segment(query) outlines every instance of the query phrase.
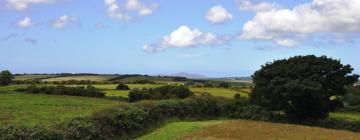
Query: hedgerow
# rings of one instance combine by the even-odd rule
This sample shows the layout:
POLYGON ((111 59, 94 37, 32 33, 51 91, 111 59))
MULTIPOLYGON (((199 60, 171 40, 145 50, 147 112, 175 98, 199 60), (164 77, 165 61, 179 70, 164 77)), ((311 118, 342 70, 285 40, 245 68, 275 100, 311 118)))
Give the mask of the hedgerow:
POLYGON ((37 94, 41 94, 58 95, 65 95, 76 96, 95 97, 104 97, 105 95, 106 94, 100 91, 100 90, 95 88, 91 86, 85 86, 87 87, 82 86, 74 87, 68 87, 60 85, 56 86, 42 86, 40 87, 34 86, 33 85, 26 88, 15 89, 17 90, 15 91, 22 92, 37 94))

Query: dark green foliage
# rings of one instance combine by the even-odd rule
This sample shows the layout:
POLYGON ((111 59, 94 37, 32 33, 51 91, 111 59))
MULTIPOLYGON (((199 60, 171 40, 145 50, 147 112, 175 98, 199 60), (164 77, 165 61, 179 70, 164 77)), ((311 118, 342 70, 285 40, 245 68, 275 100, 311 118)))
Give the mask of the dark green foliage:
POLYGON ((129 102, 134 102, 146 99, 150 99, 151 94, 150 96, 149 91, 151 90, 147 89, 140 89, 134 88, 136 89, 132 89, 129 93, 128 95, 129 99, 129 102))
POLYGON ((6 125, 4 126, 0 126, 0 139, 3 140, 47 140, 51 139, 55 140, 60 139, 60 135, 55 132, 51 130, 46 129, 41 127, 27 128, 18 126, 6 125))
POLYGON ((229 88, 230 86, 230 84, 226 82, 221 82, 221 84, 220 82, 218 86, 224 88, 229 88))
POLYGON ((265 65, 253 75, 253 81, 255 86, 250 97, 252 103, 274 110, 283 110, 288 117, 296 119, 309 119, 307 118, 319 119, 326 118, 328 113, 336 108, 339 102, 330 100, 330 98, 339 99, 335 97, 341 96, 346 94, 345 86, 350 85, 357 81, 359 75, 350 75, 354 69, 349 65, 342 65, 339 60, 330 59, 325 56, 317 57, 313 55, 307 56, 298 56, 287 59, 274 61, 265 65))
POLYGON ((147 89, 148 88, 140 89, 134 89, 129 92, 129 101, 131 102, 138 101, 146 99, 158 100, 163 99, 183 99, 187 97, 192 96, 195 94, 192 92, 185 86, 165 85, 167 86, 163 86, 155 88, 151 88, 147 89))
POLYGON ((237 107, 236 110, 230 113, 230 117, 234 118, 247 119, 255 120, 270 121, 274 118, 274 114, 271 112, 263 108, 258 106, 254 106, 250 105, 251 106, 237 107))
POLYGON ((347 89, 348 93, 344 96, 342 100, 343 100, 346 106, 359 106, 360 104, 360 88, 358 87, 348 87, 347 89))
POLYGON ((172 80, 175 81, 186 81, 189 80, 185 77, 173 77, 172 80))
POLYGON ((0 86, 6 86, 10 84, 14 78, 14 77, 10 71, 6 70, 2 71, 0 73, 0 86))
POLYGON ((53 95, 65 95, 76 96, 95 97, 104 97, 105 95, 106 94, 100 91, 100 90, 95 88, 91 86, 81 87, 68 87, 59 85, 57 86, 44 86, 40 87, 34 86, 30 86, 26 88, 22 89, 17 89, 15 90, 20 92, 35 93, 39 93, 53 95))
POLYGON ((123 84, 119 84, 116 88, 118 90, 130 90, 130 89, 127 85, 123 84))
POLYGON ((206 83, 205 82, 204 87, 210 88, 214 87, 214 85, 210 83, 206 83))
POLYGON ((143 80, 135 80, 128 83, 130 84, 156 84, 156 82, 149 80, 141 79, 143 80))

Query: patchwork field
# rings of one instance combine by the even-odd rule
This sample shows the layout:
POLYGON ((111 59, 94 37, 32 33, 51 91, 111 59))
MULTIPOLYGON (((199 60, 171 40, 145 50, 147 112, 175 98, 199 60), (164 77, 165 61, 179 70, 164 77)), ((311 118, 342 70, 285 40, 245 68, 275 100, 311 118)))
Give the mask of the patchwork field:
POLYGON ((15 76, 15 79, 13 79, 17 81, 24 80, 30 80, 39 79, 43 79, 48 78, 55 77, 58 75, 18 75, 20 76, 15 76))
POLYGON ((241 139, 246 140, 284 140, 356 140, 360 139, 360 133, 356 133, 352 132, 337 130, 327 129, 322 128, 297 125, 272 123, 255 121, 243 120, 230 120, 219 124, 211 125, 200 130, 189 134, 185 134, 182 136, 175 139, 180 140, 237 140, 241 139))
POLYGON ((83 75, 79 76, 74 76, 58 77, 50 78, 42 80, 42 81, 46 82, 63 81, 75 80, 79 81, 81 80, 98 81, 106 81, 108 80, 117 77, 114 75, 88 75, 82 76, 83 75))

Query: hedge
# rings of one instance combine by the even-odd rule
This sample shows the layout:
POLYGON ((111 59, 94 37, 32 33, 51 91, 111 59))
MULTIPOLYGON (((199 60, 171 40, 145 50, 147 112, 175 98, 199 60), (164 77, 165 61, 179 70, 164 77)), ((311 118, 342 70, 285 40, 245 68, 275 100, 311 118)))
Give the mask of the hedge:
POLYGON ((56 86, 46 86, 38 87, 33 85, 26 88, 15 89, 17 90, 15 91, 22 92, 37 94, 41 94, 58 95, 65 95, 76 96, 95 97, 104 97, 105 95, 106 94, 100 91, 100 90, 95 88, 91 86, 85 86, 87 87, 82 86, 78 87, 68 87, 60 85, 56 86))
POLYGON ((17 126, 4 126, 0 127, 0 139, 18 140, 25 139, 48 139, 61 140, 63 139, 70 140, 87 139, 85 140, 96 139, 108 139, 115 136, 122 138, 127 138, 143 132, 152 126, 167 119, 173 118, 184 119, 202 119, 212 117, 216 117, 222 115, 221 103, 216 98, 209 96, 202 96, 181 100, 177 100, 147 101, 143 101, 131 104, 125 103, 113 108, 108 108, 97 112, 88 117, 76 118, 55 126, 52 128, 25 128, 17 126))

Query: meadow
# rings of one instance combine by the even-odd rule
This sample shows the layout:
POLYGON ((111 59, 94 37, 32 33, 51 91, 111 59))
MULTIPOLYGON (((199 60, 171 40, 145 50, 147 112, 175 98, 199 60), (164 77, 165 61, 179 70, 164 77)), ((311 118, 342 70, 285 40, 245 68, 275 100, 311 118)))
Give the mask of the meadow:
POLYGON ((36 125, 49 126, 60 123, 75 117, 80 117, 87 116, 101 109, 117 105, 119 104, 119 102, 103 99, 92 98, 86 97, 81 97, 53 95, 31 94, 27 94, 8 91, 0 91, 0 124, 13 124, 32 127, 36 125))
MULTIPOLYGON (((279 139, 324 139, 328 140, 340 138, 351 140, 360 139, 360 134, 348 131, 327 129, 315 127, 254 121, 246 120, 234 120, 230 118, 217 117, 210 120, 198 121, 187 121, 181 120, 164 123, 157 128, 153 128, 142 136, 136 136, 138 140, 145 140, 196 139, 264 139, 270 138, 279 139), (305 133, 307 137, 302 137, 305 133)), ((10 124, 29 127, 42 126, 50 128, 57 125, 79 117, 88 117, 97 112, 124 104, 129 104, 122 101, 113 100, 110 98, 102 98, 80 97, 61 95, 31 94, 16 92, 15 90, 29 86, 29 84, 18 84, 20 85, 0 86, 0 126, 10 124)), ((251 90, 248 84, 239 83, 229 88, 217 87, 205 87, 189 86, 189 88, 197 97, 203 93, 208 93, 213 96, 229 99, 233 99, 234 95, 238 93, 243 97, 248 98, 251 90)), ((129 90, 116 90, 117 84, 106 83, 108 84, 93 84, 92 86, 104 92, 107 97, 115 97, 128 98, 129 90)), ((130 89, 141 88, 154 88, 170 84, 182 85, 186 82, 173 81, 169 78, 157 78, 145 76, 147 80, 152 79, 157 79, 155 84, 127 84, 130 89)), ((334 120, 352 122, 356 123, 360 122, 360 112, 354 111, 338 111, 334 113, 330 113, 330 119, 334 120)), ((83 76, 55 77, 49 77, 43 80, 73 80, 77 78, 82 80, 103 81, 108 81, 114 77, 97 75, 83 76)), ((140 76, 125 78, 125 81, 130 80, 138 80, 144 77, 140 76)), ((36 83, 37 86, 51 86, 55 84, 40 84, 36 83)), ((68 86, 84 86, 82 85, 65 85, 68 86)), ((34 79, 40 78, 28 76, 34 79)))

